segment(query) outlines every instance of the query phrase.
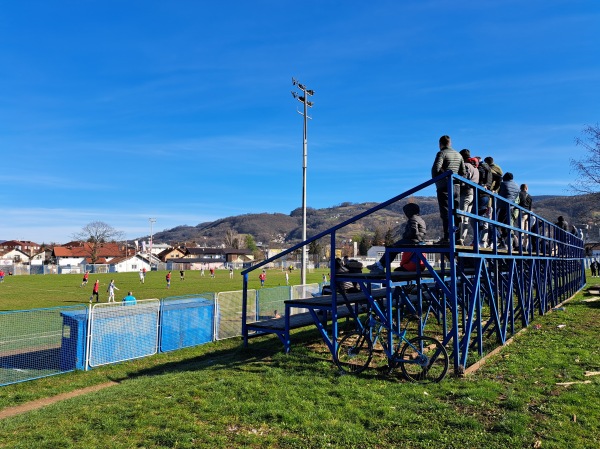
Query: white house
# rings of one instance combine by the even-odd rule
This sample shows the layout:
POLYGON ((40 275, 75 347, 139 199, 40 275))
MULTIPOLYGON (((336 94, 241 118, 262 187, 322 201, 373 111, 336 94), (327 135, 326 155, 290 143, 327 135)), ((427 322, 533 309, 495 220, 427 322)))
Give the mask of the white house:
POLYGON ((138 254, 134 255, 119 257, 115 258, 110 261, 110 265, 113 266, 116 272, 138 272, 145 268, 147 272, 151 270, 150 264, 147 259, 138 254))
POLYGON ((25 252, 17 248, 13 248, 2 252, 1 258, 4 260, 10 260, 16 264, 23 263, 28 263, 31 257, 25 252))
POLYGON ((30 265, 43 265, 43 264, 46 259, 46 253, 45 251, 41 251, 34 255, 30 258, 30 265))

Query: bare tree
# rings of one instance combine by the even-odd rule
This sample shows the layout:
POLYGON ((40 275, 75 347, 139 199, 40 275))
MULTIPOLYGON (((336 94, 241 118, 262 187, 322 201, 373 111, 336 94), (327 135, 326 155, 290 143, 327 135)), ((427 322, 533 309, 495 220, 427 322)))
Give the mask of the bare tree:
POLYGON ((239 237, 235 231, 231 229, 228 229, 225 236, 224 241, 225 246, 229 248, 233 248, 238 249, 240 248, 240 241, 239 237))
POLYGON ((576 145, 581 146, 587 151, 586 156, 579 160, 571 159, 571 165, 579 175, 576 184, 571 184, 571 187, 575 192, 587 194, 600 192, 600 127, 597 123, 595 126, 588 125, 582 132, 583 136, 575 138, 576 145))
POLYGON ((98 252, 101 245, 108 242, 112 242, 123 239, 123 233, 117 230, 105 222, 99 221, 94 221, 84 226, 80 232, 74 234, 73 239, 85 242, 89 245, 84 245, 90 257, 92 264, 95 264, 98 259, 98 252))

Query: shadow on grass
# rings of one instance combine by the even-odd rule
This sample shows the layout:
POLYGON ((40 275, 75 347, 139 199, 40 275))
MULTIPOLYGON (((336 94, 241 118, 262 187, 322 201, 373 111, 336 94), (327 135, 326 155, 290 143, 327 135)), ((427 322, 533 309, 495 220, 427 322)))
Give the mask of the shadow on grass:
MULTIPOLYGON (((244 347, 243 342, 239 337, 234 338, 240 343, 236 346, 213 350, 209 347, 205 354, 178 361, 172 361, 161 363, 149 368, 145 368, 128 374, 111 377, 113 381, 117 382, 142 376, 162 375, 168 373, 174 373, 198 370, 206 368, 232 370, 238 369, 247 371, 251 366, 258 367, 280 367, 288 364, 296 372, 306 370, 314 373, 316 363, 328 362, 333 366, 332 358, 330 352, 315 351, 315 345, 324 345, 317 331, 313 330, 306 330, 293 333, 294 344, 290 354, 284 354, 283 346, 277 337, 270 335, 258 337, 249 340, 248 347, 244 347)), ((226 340, 209 344, 227 344, 226 340)))

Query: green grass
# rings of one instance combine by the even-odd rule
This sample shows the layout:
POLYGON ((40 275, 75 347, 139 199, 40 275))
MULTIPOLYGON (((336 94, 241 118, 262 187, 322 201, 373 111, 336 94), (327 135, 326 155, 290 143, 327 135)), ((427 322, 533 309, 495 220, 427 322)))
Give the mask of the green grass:
MULTIPOLYGON (((582 303, 585 293, 581 293, 564 305, 566 309, 535 318, 540 329, 528 328, 473 375, 465 378, 448 377, 440 384, 424 385, 407 383, 396 376, 384 376, 371 369, 359 376, 339 376, 313 328, 294 332, 292 352, 285 356, 276 337, 264 337, 251 340, 249 348, 243 348, 237 338, 84 372, 77 372, 0 388, 0 409, 110 380, 118 381, 119 385, 0 421, 0 448, 266 448, 387 448, 594 448, 600 439, 600 376, 584 377, 585 371, 600 371, 600 345, 598 337, 600 302, 582 303), (578 382, 590 380, 590 384, 557 385, 562 382, 578 382)), ((172 289, 179 287, 175 278, 172 289)))
MULTIPOLYGON (((87 286, 81 287, 82 274, 11 276, 5 277, 5 282, 0 284, 0 311, 17 310, 83 304, 88 304, 95 278, 100 280, 100 300, 106 303, 107 297, 106 289, 111 279, 115 279, 115 283, 119 290, 115 292, 115 298, 118 302, 131 290, 138 299, 161 298, 165 297, 209 292, 236 291, 243 290, 241 271, 236 271, 232 280, 227 270, 216 270, 215 278, 211 278, 208 270, 202 278, 199 271, 185 271, 185 281, 180 280, 179 271, 172 271, 171 289, 167 289, 165 279, 166 271, 148 272, 144 284, 139 283, 139 273, 125 273, 91 274, 87 286)), ((276 269, 267 270, 266 288, 286 285, 284 272, 276 269)), ((329 272, 325 268, 307 272, 307 283, 318 283, 322 281, 322 275, 329 272)), ((258 278, 260 269, 250 273, 249 288, 260 289, 260 282, 258 278)), ((300 284, 300 270, 293 270, 289 277, 290 285, 300 284)))

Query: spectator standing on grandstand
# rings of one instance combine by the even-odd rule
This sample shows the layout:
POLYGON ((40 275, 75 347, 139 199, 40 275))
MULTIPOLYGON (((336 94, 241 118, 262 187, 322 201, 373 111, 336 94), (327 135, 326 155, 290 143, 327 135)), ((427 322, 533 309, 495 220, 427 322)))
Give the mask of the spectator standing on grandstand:
MULTIPOLYGON (((532 209, 532 198, 528 192, 528 188, 527 184, 521 184, 520 189, 519 196, 519 200, 518 204, 528 212, 521 211, 520 227, 525 230, 530 231, 535 217, 532 217, 530 213, 529 213, 532 209)), ((528 237, 530 237, 526 234, 523 234, 523 247, 527 249, 528 237)))
POLYGON ((116 287, 114 279, 111 279, 107 289, 108 295, 108 301, 106 302, 115 302, 114 298, 115 292, 113 291, 118 290, 120 290, 116 287))
POLYGON ((565 231, 568 231, 568 223, 564 218, 563 216, 559 216, 558 219, 558 221, 554 224, 557 226, 561 229, 565 231))
POLYGON ((86 271, 83 277, 82 282, 80 286, 80 288, 87 285, 89 276, 89 271, 86 271))
POLYGON ((259 276, 259 280, 260 280, 261 287, 263 287, 266 280, 266 273, 264 268, 259 276))
POLYGON ((145 282, 145 271, 142 269, 141 268, 139 273, 140 283, 144 284, 145 282))
POLYGON ((123 305, 135 305, 137 301, 135 297, 133 295, 132 291, 129 291, 127 296, 124 297, 122 301, 123 305))
POLYGON ((170 288, 171 278, 171 272, 170 270, 167 274, 165 280, 166 278, 167 287, 165 288, 169 289, 170 288))
MULTIPOLYGON (((426 232, 426 226, 425 222, 420 215, 420 208, 418 204, 414 203, 408 203, 403 206, 403 211, 408 219, 401 239, 393 244, 394 247, 409 245, 420 245, 424 243, 426 232)), ((416 271, 416 263, 418 259, 412 252, 404 251, 402 254, 399 271, 416 271)), ((381 274, 385 273, 385 254, 381 259, 374 264, 367 266, 371 273, 376 274, 381 274)), ((390 255, 390 263, 398 253, 391 252, 390 255)), ((422 269, 424 266, 421 261, 422 269)))
MULTIPOLYGON (((471 158, 470 152, 468 149, 464 149, 459 152, 463 158, 465 165, 466 172, 464 177, 475 184, 479 184, 478 160, 475 158, 471 158)), ((460 187, 460 194, 459 209, 467 212, 471 212, 474 195, 474 188, 464 182, 460 187)), ((468 232, 469 224, 471 220, 467 217, 461 216, 459 238, 457 242, 458 245, 464 245, 468 232)))
POLYGON ((485 163, 490 167, 492 175, 492 183, 490 188, 493 192, 497 193, 500 187, 503 177, 503 171, 500 166, 494 163, 493 157, 489 156, 484 159, 485 163))
MULTIPOLYGON (((478 203, 478 215, 487 219, 491 219, 493 212, 491 198, 487 191, 491 191, 492 181, 492 171, 488 164, 480 157, 476 156, 478 162, 479 178, 479 184, 484 190, 479 190, 478 203)), ((481 221, 479 229, 479 246, 483 248, 488 248, 489 223, 481 221)))
MULTIPOLYGON (((464 176, 466 171, 463 159, 461 155, 451 147, 451 140, 450 136, 445 135, 439 138, 439 150, 435 157, 431 172, 433 178, 449 170, 458 175, 464 176)), ((446 178, 436 182, 436 188, 438 204, 443 227, 443 235, 442 239, 435 243, 440 244, 449 244, 449 226, 448 219, 449 197, 451 194, 455 209, 459 206, 460 185, 458 180, 453 186, 453 192, 449 193, 447 186, 448 182, 446 178)), ((454 224, 456 225, 456 219, 454 224)))
POLYGON ((181 281, 185 280, 185 274, 184 270, 180 270, 180 279, 181 281))
MULTIPOLYGON (((505 198, 508 202, 503 201, 499 202, 497 220, 508 225, 511 225, 513 208, 509 202, 514 203, 519 195, 520 191, 518 185, 514 182, 512 173, 506 172, 503 176, 498 192, 501 197, 505 198)), ((509 243, 505 240, 508 236, 508 229, 502 227, 500 233, 501 237, 501 241, 499 244, 499 249, 505 249, 509 243)))
POLYGON ((93 290, 92 295, 90 298, 90 303, 91 303, 94 296, 96 297, 96 301, 98 304, 99 300, 99 280, 97 279, 94 284, 93 286, 93 290))

